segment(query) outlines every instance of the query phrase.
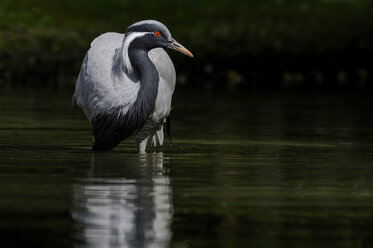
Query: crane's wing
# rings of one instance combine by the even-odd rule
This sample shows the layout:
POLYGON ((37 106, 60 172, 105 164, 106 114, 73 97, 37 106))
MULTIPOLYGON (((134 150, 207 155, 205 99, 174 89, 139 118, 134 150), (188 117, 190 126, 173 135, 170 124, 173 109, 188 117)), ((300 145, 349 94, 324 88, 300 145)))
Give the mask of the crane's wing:
POLYGON ((153 117, 156 121, 162 120, 168 116, 171 109, 171 105, 172 97, 175 87, 176 78, 176 74, 175 69, 173 63, 168 55, 164 49, 160 48, 156 48, 151 50, 148 55, 150 59, 156 67, 159 75, 159 79, 158 92, 153 117))
POLYGON ((75 91, 73 98, 73 104, 81 107, 89 120, 92 121, 93 117, 107 113, 125 114, 136 99, 140 86, 139 82, 134 82, 128 78, 125 74, 115 71, 115 59, 120 51, 123 42, 124 34, 112 33, 106 33, 96 38, 92 43, 83 61, 80 73, 77 80, 75 91))
POLYGON ((122 65, 115 64, 121 59, 118 59, 121 54, 121 50, 124 34, 112 33, 106 33, 96 38, 92 43, 83 61, 80 73, 77 80, 75 91, 73 98, 73 105, 81 107, 92 124, 92 130, 95 140, 94 150, 105 150, 110 149, 115 146, 125 138, 133 134, 138 126, 135 120, 128 120, 126 114, 136 100, 138 92, 140 88, 140 83, 132 81, 118 68, 122 65))

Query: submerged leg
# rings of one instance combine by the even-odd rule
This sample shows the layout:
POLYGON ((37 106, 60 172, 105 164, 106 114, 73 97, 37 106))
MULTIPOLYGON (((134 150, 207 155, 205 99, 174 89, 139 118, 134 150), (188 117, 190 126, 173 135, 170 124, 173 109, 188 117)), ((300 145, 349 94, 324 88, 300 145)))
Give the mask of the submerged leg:
POLYGON ((162 146, 164 141, 164 140, 163 125, 156 133, 156 134, 158 141, 159 145, 162 146))
POLYGON ((137 142, 138 148, 138 153, 140 154, 144 154, 147 152, 145 152, 148 140, 148 138, 145 139, 137 142))
POLYGON ((157 146, 157 142, 156 135, 153 135, 152 140, 152 144, 155 148, 157 146))

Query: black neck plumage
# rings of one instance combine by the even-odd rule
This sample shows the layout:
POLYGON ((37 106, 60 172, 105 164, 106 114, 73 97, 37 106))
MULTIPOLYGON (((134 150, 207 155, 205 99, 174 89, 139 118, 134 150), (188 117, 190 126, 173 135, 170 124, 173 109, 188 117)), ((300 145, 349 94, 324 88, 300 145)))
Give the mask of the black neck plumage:
POLYGON ((129 50, 129 56, 132 66, 139 76, 140 88, 135 102, 129 110, 127 114, 129 119, 133 120, 138 128, 138 130, 141 129, 151 114, 154 110, 158 91, 159 75, 157 70, 155 66, 149 58, 148 53, 145 49, 141 49, 133 48, 130 45, 129 50))
MULTIPOLYGON (((148 50, 129 45, 128 54, 133 69, 131 77, 139 80, 140 86, 136 100, 125 114, 117 114, 121 112, 120 107, 112 109, 110 112, 104 113, 99 115, 92 120, 94 138, 96 139, 92 149, 95 150, 109 150, 119 144, 122 140, 135 134, 140 131, 154 110, 158 91, 159 75, 155 66, 148 57, 148 50)), ((127 73, 126 68, 123 68, 124 72, 127 73)))

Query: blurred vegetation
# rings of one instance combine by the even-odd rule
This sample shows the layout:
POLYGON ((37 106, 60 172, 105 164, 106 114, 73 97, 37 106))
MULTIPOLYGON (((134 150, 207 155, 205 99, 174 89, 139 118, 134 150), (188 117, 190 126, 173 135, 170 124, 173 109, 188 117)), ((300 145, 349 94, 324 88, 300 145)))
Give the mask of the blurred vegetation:
POLYGON ((194 0, 150 1, 106 0, 1 0, 0 7, 0 84, 7 85, 13 84, 72 86, 78 73, 82 59, 93 38, 108 31, 123 32, 128 25, 143 19, 156 19, 166 24, 176 39, 192 51, 195 56, 193 60, 174 54, 172 56, 179 72, 178 83, 193 84, 208 88, 272 88, 295 87, 370 87, 373 73, 372 61, 373 57, 373 2, 368 0, 300 0, 296 1, 276 0, 251 1, 247 0, 208 0, 200 1, 194 0))

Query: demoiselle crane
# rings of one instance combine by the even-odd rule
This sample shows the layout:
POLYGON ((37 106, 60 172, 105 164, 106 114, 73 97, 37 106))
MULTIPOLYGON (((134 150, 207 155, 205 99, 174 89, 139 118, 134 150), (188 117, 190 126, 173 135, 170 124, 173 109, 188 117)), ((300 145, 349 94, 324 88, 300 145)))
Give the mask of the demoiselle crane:
POLYGON ((146 20, 135 23, 127 28, 125 34, 115 33, 105 33, 94 39, 83 61, 72 100, 74 107, 80 106, 92 125, 92 131, 94 142, 92 150, 109 150, 113 148, 126 138, 133 137, 137 143, 139 153, 145 153, 146 146, 150 141, 155 145, 162 145, 164 140, 163 127, 165 120, 169 115, 171 108, 171 101, 175 86, 176 75, 174 66, 170 58, 163 48, 171 48, 193 58, 193 54, 172 38, 171 34, 165 25, 155 20, 146 20))

